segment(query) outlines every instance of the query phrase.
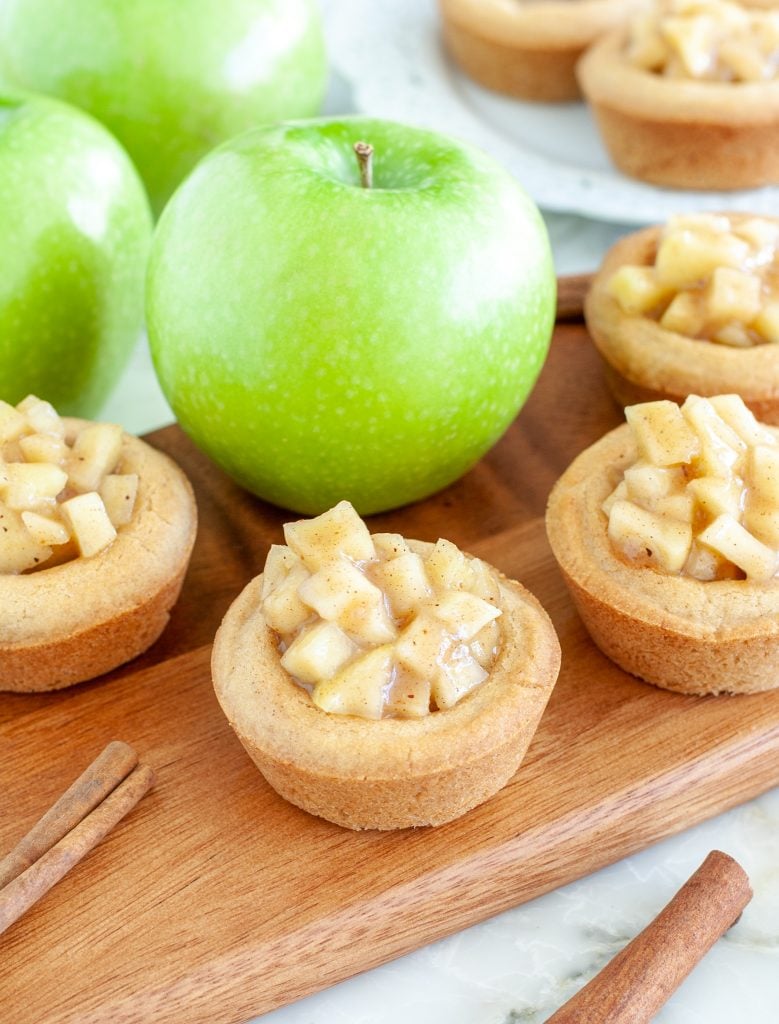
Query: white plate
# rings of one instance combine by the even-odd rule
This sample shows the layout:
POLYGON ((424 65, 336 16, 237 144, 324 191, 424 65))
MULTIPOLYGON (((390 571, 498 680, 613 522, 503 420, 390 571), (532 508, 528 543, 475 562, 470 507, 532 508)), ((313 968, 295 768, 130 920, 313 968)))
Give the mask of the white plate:
POLYGON ((655 188, 626 178, 611 166, 585 104, 531 104, 495 95, 474 85, 455 69, 442 51, 436 0, 330 0, 325 7, 331 62, 351 86, 356 108, 361 112, 448 132, 481 147, 507 165, 541 207, 551 211, 574 213, 622 224, 655 223, 681 211, 729 209, 779 215, 779 188, 725 193, 678 191, 655 188))

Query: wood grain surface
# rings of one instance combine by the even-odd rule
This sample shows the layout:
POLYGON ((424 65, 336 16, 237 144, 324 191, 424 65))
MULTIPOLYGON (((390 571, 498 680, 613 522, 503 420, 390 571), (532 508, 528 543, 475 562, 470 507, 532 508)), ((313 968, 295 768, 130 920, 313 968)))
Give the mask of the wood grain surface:
POLYGON ((601 370, 581 326, 559 326, 542 379, 522 414, 494 450, 461 481, 426 502, 372 519, 371 529, 392 529, 428 541, 444 535, 523 581, 544 603, 559 630, 563 651, 562 675, 525 762, 505 791, 447 827, 385 834, 348 832, 287 805, 268 788, 227 726, 212 693, 209 669, 210 640, 228 604, 264 561, 268 544, 279 539, 284 515, 237 489, 172 427, 153 435, 153 442, 177 457, 194 481, 202 524, 185 589, 165 634, 149 653, 99 681, 51 695, 0 695, 0 853, 8 849, 111 738, 127 740, 158 773, 158 786, 92 854, 0 940, 0 1017, 18 1024, 236 1023, 350 976, 569 881, 763 791, 779 781, 779 693, 733 698, 692 698, 657 690, 624 674, 595 650, 573 610, 547 547, 541 517, 550 486, 572 457, 621 420, 603 387, 601 370))

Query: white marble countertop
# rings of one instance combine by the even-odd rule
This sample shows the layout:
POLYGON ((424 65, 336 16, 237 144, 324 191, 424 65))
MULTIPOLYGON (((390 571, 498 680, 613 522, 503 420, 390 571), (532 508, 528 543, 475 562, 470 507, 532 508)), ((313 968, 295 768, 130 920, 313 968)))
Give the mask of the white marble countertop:
MULTIPOLYGON (((712 950, 656 1019, 663 1024, 771 1024, 779 1023, 779 789, 608 868, 412 954, 263 1017, 263 1024, 395 1024, 400 1019, 409 1024, 541 1024, 653 917, 714 847, 732 854, 748 871, 756 895, 738 923, 712 950)), ((157 385, 145 344, 140 345, 102 416, 142 433, 171 421, 172 415, 157 385)), ((559 274, 594 268, 609 245, 631 226, 617 226, 572 215, 546 212, 559 274)), ((337 79, 328 105, 331 112, 352 109, 353 98, 337 79)), ((373 7, 386 12, 394 0, 375 0, 373 7)), ((329 11, 341 1, 330 0, 329 11)))

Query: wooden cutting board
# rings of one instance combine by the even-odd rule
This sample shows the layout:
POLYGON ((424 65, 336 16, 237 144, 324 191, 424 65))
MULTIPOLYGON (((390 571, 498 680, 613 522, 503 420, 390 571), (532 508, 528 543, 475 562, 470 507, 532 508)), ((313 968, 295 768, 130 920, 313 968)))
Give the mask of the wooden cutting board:
POLYGON ((549 361, 531 401, 501 443, 463 480, 424 503, 373 519, 371 528, 397 530, 428 541, 444 535, 522 580, 544 603, 559 630, 563 651, 562 675, 524 764, 508 787, 485 805, 446 827, 389 834, 347 832, 284 803, 264 782, 227 726, 212 693, 209 670, 209 642, 230 600, 262 565, 269 542, 278 541, 283 515, 237 489, 172 427, 153 435, 152 441, 178 458, 193 480, 199 500, 201 530, 185 588, 166 634, 148 654, 100 681, 50 696, 0 695, 0 850, 8 849, 110 738, 126 739, 158 770, 158 786, 111 836, 0 941, 0 1016, 18 1024, 241 1021, 350 976, 572 880, 779 783, 779 693, 739 698, 689 698, 657 690, 622 673, 594 649, 571 606, 545 541, 541 517, 549 487, 574 455, 621 419, 604 390, 599 367, 582 327, 557 329, 549 361))

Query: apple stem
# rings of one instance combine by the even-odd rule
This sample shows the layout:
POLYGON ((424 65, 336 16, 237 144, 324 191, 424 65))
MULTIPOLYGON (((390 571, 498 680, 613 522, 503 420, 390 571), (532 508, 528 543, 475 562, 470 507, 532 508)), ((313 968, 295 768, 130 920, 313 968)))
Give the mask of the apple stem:
POLYGON ((361 141, 355 143, 353 148, 358 160, 360 173, 361 186, 368 189, 372 188, 373 182, 373 155, 374 151, 371 144, 361 141))

